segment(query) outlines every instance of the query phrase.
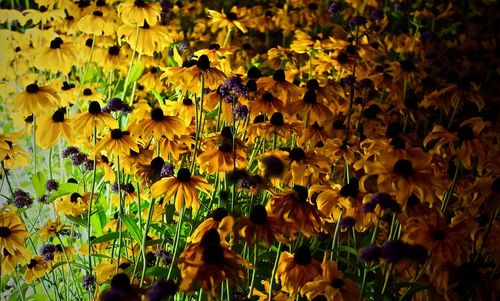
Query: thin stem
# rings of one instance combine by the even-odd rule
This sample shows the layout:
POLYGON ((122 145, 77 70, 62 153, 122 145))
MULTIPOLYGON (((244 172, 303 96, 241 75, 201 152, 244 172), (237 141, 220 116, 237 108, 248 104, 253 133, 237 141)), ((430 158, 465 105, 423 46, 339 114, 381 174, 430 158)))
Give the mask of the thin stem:
POLYGON ((177 224, 175 242, 174 240, 174 245, 172 257, 172 262, 169 268, 168 274, 167 275, 167 279, 169 279, 171 275, 176 257, 177 250, 178 248, 181 231, 182 226, 182 222, 185 210, 185 207, 183 206, 179 214, 179 220, 177 224))
POLYGON ((273 287, 275 275, 277 270, 278 263, 280 255, 280 251, 282 243, 280 241, 278 245, 278 246, 275 260, 271 276, 270 281, 269 287, 269 291, 268 300, 271 301, 272 301, 273 295, 272 296, 273 291, 273 287))
MULTIPOLYGON (((96 180, 96 155, 94 151, 93 163, 92 174, 92 180, 90 194, 89 207, 87 219, 87 227, 88 245, 88 249, 89 271, 92 271, 92 247, 90 239, 92 233, 91 228, 92 204, 94 195, 95 184, 96 180)), ((93 140, 94 150, 96 145, 97 128, 96 124, 94 121, 93 136, 93 140)))
POLYGON ((253 256, 253 268, 254 268, 252 272, 251 281, 247 298, 250 299, 252 296, 252 292, 253 290, 256 273, 256 266, 258 254, 258 244, 259 243, 255 242, 253 256))

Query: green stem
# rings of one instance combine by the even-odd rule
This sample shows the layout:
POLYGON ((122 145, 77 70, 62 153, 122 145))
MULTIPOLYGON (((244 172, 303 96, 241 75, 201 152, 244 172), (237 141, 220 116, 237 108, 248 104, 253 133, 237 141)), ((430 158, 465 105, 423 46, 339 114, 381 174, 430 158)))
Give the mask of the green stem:
MULTIPOLYGON (((92 180, 90 194, 89 207, 87 219, 87 227, 88 245, 88 249, 89 271, 92 272, 92 245, 90 239, 92 233, 91 230, 91 225, 92 207, 96 178, 96 155, 94 151, 93 163, 92 174, 92 180)), ((93 142, 94 148, 95 150, 96 142, 97 130, 96 123, 94 123, 93 136, 93 142)))
MULTIPOLYGON (((77 291, 79 299, 81 296, 81 288, 76 280, 76 278, 73 270, 71 266, 71 264, 63 243, 62 240, 59 235, 56 235, 63 251, 64 256, 69 270, 70 270, 70 274, 72 278, 74 285, 76 285, 78 289, 77 291)), ((69 284, 68 286, 68 291, 69 289, 69 284)))
POLYGON ((5 168, 3 160, 1 163, 2 169, 3 175, 2 173, 3 179, 4 177, 6 181, 12 198, 14 197, 14 192, 9 179, 7 172, 7 170, 5 168))
MULTIPOLYGON (((152 217, 154 209, 154 205, 155 201, 153 198, 149 206, 148 218, 147 219, 143 237, 142 244, 143 261, 144 261, 143 267, 141 275, 141 279, 140 286, 142 286, 145 277, 146 267, 146 247, 145 245, 152 217)), ((138 197, 140 192, 138 189, 138 197)), ((139 184, 138 187, 139 189, 139 184)))
POLYGON ((273 295, 272 296, 273 291, 273 287, 275 275, 277 270, 278 263, 280 255, 280 251, 282 243, 280 241, 278 245, 278 246, 275 260, 271 276, 270 281, 269 287, 269 291, 268 300, 271 301, 272 301, 273 295))
POLYGON ((258 254, 258 244, 259 243, 255 242, 253 256, 253 264, 254 268, 252 272, 251 280, 250 284, 249 291, 247 298, 250 299, 252 296, 252 292, 253 290, 256 273, 256 266, 258 254))
POLYGON ((172 257, 172 262, 169 268, 168 274, 167 275, 167 279, 169 279, 171 275, 176 257, 176 255, 179 243, 182 225, 183 215, 184 215, 185 207, 183 206, 179 214, 179 220, 177 224, 175 242, 174 240, 174 245, 172 257))

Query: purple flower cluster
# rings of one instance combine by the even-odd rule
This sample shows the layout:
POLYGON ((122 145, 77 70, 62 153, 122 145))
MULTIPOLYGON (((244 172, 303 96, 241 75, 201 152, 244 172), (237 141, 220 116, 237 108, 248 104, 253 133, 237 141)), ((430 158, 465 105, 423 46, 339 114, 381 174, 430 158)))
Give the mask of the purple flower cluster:
POLYGON ((174 165, 170 163, 162 166, 160 174, 161 177, 170 177, 174 175, 174 165))
POLYGON ((53 179, 51 179, 46 182, 45 186, 48 192, 49 191, 56 191, 59 187, 59 185, 57 181, 53 179))
POLYGON ((237 120, 240 119, 245 119, 248 114, 249 114, 249 110, 247 106, 245 105, 236 105, 234 109, 234 113, 237 120))
POLYGON ((164 249, 157 249, 155 255, 157 257, 161 260, 163 264, 168 265, 172 262, 172 258, 169 251, 168 251, 164 249))
POLYGON ((219 90, 220 94, 224 97, 226 102, 231 102, 236 98, 241 96, 245 96, 249 93, 246 87, 243 83, 241 78, 240 77, 232 76, 233 77, 229 77, 220 87, 219 90))
POLYGON ((367 21, 365 17, 358 15, 357 16, 353 16, 348 22, 349 27, 352 28, 356 27, 357 26, 361 26, 365 24, 366 24, 367 21))
POLYGON ((132 112, 132 107, 125 103, 119 98, 111 98, 108 102, 106 107, 105 107, 101 110, 104 112, 116 112, 120 111, 123 114, 127 114, 131 112, 132 112))
POLYGON ((54 257, 54 254, 57 250, 56 246, 52 244, 49 243, 42 246, 39 251, 40 255, 42 255, 43 256, 45 261, 48 262, 53 261, 54 257))
POLYGON ((329 13, 332 17, 339 13, 341 13, 343 9, 343 7, 341 3, 334 1, 329 7, 328 11, 329 13))
POLYGON ((19 209, 23 208, 27 208, 31 206, 33 203, 33 199, 29 193, 24 191, 20 189, 19 189, 15 191, 13 196, 14 200, 13 199, 12 205, 19 209))
POLYGON ((147 299, 151 301, 158 301, 165 300, 167 297, 175 295, 178 289, 178 286, 175 281, 172 280, 158 279, 153 285, 147 294, 147 299))
POLYGON ((93 291, 95 290, 95 286, 96 278, 92 274, 88 274, 84 276, 82 280, 82 286, 85 290, 89 291, 93 291))

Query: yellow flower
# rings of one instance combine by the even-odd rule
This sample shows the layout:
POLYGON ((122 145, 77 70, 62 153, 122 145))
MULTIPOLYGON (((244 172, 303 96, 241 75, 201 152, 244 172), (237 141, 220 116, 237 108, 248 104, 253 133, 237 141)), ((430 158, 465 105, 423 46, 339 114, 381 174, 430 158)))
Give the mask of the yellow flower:
POLYGON ((40 70, 52 72, 54 73, 61 72, 65 74, 69 73, 72 67, 77 61, 77 57, 73 49, 72 43, 68 42, 64 42, 61 37, 57 37, 51 41, 49 47, 45 47, 38 50, 36 54, 33 62, 33 66, 40 70))
POLYGON ((71 129, 70 122, 69 120, 65 118, 66 108, 59 108, 51 115, 45 115, 40 117, 37 124, 38 128, 36 132, 36 141, 39 146, 43 149, 49 148, 56 144, 62 135, 70 144, 73 140, 73 133, 71 129))
POLYGON ((77 216, 81 215, 87 211, 88 209, 90 198, 90 194, 91 193, 87 192, 82 195, 76 192, 72 193, 73 194, 62 196, 64 197, 60 198, 55 207, 58 212, 68 215, 73 216, 77 216))
POLYGON ((109 16, 105 16, 104 11, 97 9, 90 14, 82 17, 78 22, 77 26, 79 30, 86 34, 97 36, 101 36, 102 35, 107 36, 112 36, 115 32, 116 23, 112 20, 109 20, 109 16))
POLYGON ((18 215, 15 212, 13 207, 8 206, 4 206, 0 214, 0 244, 1 248, 0 251, 5 248, 10 254, 15 254, 15 250, 24 248, 24 241, 29 235, 24 224, 22 222, 18 215))
POLYGON ((278 265, 276 272, 275 277, 281 283, 283 291, 287 292, 293 296, 297 295, 307 282, 312 281, 313 279, 321 274, 321 266, 319 262, 312 257, 310 249, 305 244, 296 249, 294 254, 285 251, 280 254, 278 265))
POLYGON ((161 11, 160 3, 156 2, 147 2, 140 0, 127 0, 120 4, 117 8, 117 10, 122 19, 124 23, 128 24, 141 26, 146 22, 152 26, 156 25, 159 19, 161 11))
POLYGON ((118 124, 117 122, 111 114, 106 112, 102 112, 100 104, 96 101, 92 101, 89 105, 87 113, 80 113, 73 119, 72 124, 73 128, 76 133, 82 133, 87 135, 93 133, 95 127, 98 133, 106 126, 113 128, 117 128, 118 124))
POLYGON ((155 183, 151 186, 152 196, 154 199, 164 194, 164 205, 175 195, 174 205, 177 211, 181 210, 185 203, 187 209, 193 207, 194 212, 198 210, 200 206, 198 196, 198 190, 208 195, 214 190, 214 187, 209 184, 203 177, 191 175, 191 172, 186 168, 180 168, 177 173, 177 177, 169 177, 163 178, 155 183))
POLYGON ((139 152, 139 147, 130 136, 129 131, 123 131, 119 129, 112 129, 109 135, 106 135, 102 140, 97 143, 95 150, 96 153, 100 152, 102 149, 106 149, 109 154, 114 154, 118 155, 123 154, 129 154, 130 150, 137 152, 139 152))
POLYGON ((242 16, 238 16, 238 8, 234 5, 228 13, 221 12, 221 13, 213 10, 207 9, 207 13, 210 19, 209 23, 214 29, 214 31, 218 29, 226 29, 230 31, 235 27, 239 29, 241 32, 246 33, 247 31, 245 24, 245 20, 242 16))
POLYGON ((55 238, 59 232, 63 230, 65 226, 61 224, 60 219, 58 216, 54 221, 51 219, 48 220, 46 225, 38 229, 38 232, 42 241, 46 241, 49 238, 55 238))
POLYGON ((38 115, 44 112, 48 109, 57 107, 59 101, 59 97, 56 91, 53 87, 49 86, 39 86, 35 83, 26 86, 25 90, 18 95, 14 100, 14 104, 22 114, 27 115, 33 114, 38 115))
POLYGON ((30 284, 35 280, 44 276, 48 270, 48 265, 44 260, 42 256, 38 255, 32 257, 27 265, 27 267, 26 271, 24 275, 24 279, 26 283, 30 284))

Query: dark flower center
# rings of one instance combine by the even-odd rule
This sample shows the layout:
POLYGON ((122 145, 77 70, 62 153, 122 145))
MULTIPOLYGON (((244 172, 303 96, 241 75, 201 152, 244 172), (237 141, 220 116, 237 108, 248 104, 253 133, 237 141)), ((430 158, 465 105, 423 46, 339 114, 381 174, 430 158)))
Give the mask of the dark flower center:
POLYGON ((307 82, 306 87, 309 90, 318 90, 320 86, 319 85, 318 81, 316 79, 312 79, 307 82))
POLYGON ((183 102, 183 104, 187 106, 191 106, 193 103, 192 99, 188 98, 184 98, 182 102, 183 102))
POLYGON ((297 201, 304 203, 307 201, 308 195, 308 190, 304 186, 298 185, 294 185, 293 188, 297 201))
POLYGON ((0 229, 0 237, 5 238, 9 237, 11 233, 11 230, 8 228, 4 226, 1 226, 0 229))
POLYGON ((78 7, 80 8, 84 8, 90 6, 90 1, 86 0, 81 0, 83 1, 78 1, 78 7))
POLYGON ((233 12, 229 12, 226 14, 228 19, 232 21, 237 20, 238 18, 237 14, 233 12))
POLYGON ((294 255, 294 262, 299 265, 307 265, 311 263, 312 261, 312 255, 309 248, 305 245, 301 245, 296 251, 294 255))
POLYGON ((290 160, 295 161, 300 161, 305 159, 305 153, 303 149, 301 148, 295 148, 291 150, 290 149, 289 156, 290 160))
POLYGON ((94 16, 103 17, 103 12, 99 10, 95 10, 93 13, 94 16))
POLYGON ((191 177, 191 172, 186 168, 180 168, 177 173, 177 179, 181 182, 189 182, 191 177))
POLYGON ((89 88, 85 88, 83 91, 83 95, 88 96, 92 95, 93 93, 91 89, 89 88))
POLYGON ((213 44, 210 44, 208 49, 211 50, 218 50, 220 49, 220 45, 216 43, 211 43, 213 44))
POLYGON ((205 248, 215 245, 220 245, 220 236, 217 230, 218 229, 212 228, 208 230, 207 231, 202 237, 200 241, 200 245, 205 248))
POLYGON ((340 52, 337 57, 337 61, 341 64, 343 64, 347 63, 348 59, 348 55, 344 52, 340 52))
POLYGON ((50 42, 50 48, 52 49, 56 49, 61 48, 59 47, 63 44, 63 40, 60 38, 58 37, 56 38, 50 42))
POLYGON ((37 260, 33 259, 31 259, 28 265, 27 264, 28 269, 32 269, 35 268, 38 263, 37 260))
POLYGON ((83 196, 81 195, 80 194, 75 192, 76 193, 72 193, 70 197, 70 201, 73 203, 77 203, 78 202, 78 198, 80 198, 83 196))
POLYGON ((162 121, 164 118, 164 114, 162 109, 160 108, 153 108, 151 112, 151 116, 152 120, 157 121, 162 121))
POLYGON ((143 29, 149 29, 150 27, 148 23, 146 22, 148 21, 144 21, 142 28, 143 29))
POLYGON ((334 279, 331 283, 331 286, 335 288, 340 288, 346 283, 342 280, 343 279, 338 278, 334 279))
POLYGON ((136 7, 140 7, 142 8, 146 6, 146 3, 144 1, 140 0, 135 0, 134 3, 134 4, 136 7))
POLYGON ((161 170, 161 169, 165 164, 164 160, 161 157, 157 157, 153 159, 152 160, 150 165, 153 170, 161 170))
POLYGON ((90 38, 86 40, 85 45, 90 48, 91 46, 92 48, 93 43, 93 39, 91 38, 90 38))
POLYGON ((227 153, 231 153, 232 151, 232 145, 229 143, 225 143, 221 144, 218 148, 218 150, 221 152, 227 153))
POLYGON ((267 216, 267 211, 264 206, 259 204, 260 205, 257 205, 253 206, 250 212, 250 221, 251 221, 256 224, 266 224, 268 215, 267 216))
POLYGON ((280 82, 284 82, 286 80, 285 73, 283 69, 280 69, 276 71, 275 72, 273 75, 273 79, 276 81, 280 82))
POLYGON ((124 270, 131 266, 131 264, 127 262, 123 262, 125 263, 121 263, 119 266, 120 269, 124 270))
POLYGON ((311 10, 317 10, 318 8, 318 4, 314 2, 312 2, 308 4, 308 8, 311 10))
POLYGON ((124 273, 119 273, 114 276, 111 281, 111 288, 114 290, 124 292, 128 291, 130 288, 130 280, 128 276, 124 273))
POLYGON ((270 93, 267 92, 262 95, 262 99, 266 102, 271 102, 273 99, 273 95, 270 93))
POLYGON ((224 217, 228 216, 228 213, 226 209, 222 207, 220 207, 211 212, 211 216, 214 220, 220 222, 224 217))
POLYGON ((500 177, 497 177, 493 182, 491 188, 494 192, 499 193, 500 191, 500 177))
POLYGON ((34 118, 33 114, 30 115, 23 120, 27 123, 31 123, 33 122, 33 118, 34 118))
POLYGON ((206 69, 210 68, 210 61, 207 55, 203 55, 201 56, 200 56, 196 64, 198 68, 202 69, 203 70, 208 70, 206 69))
POLYGON ((432 238, 435 240, 441 241, 445 239, 446 235, 446 232, 442 230, 433 230, 431 233, 432 238))
POLYGON ((257 91, 257 85, 255 81, 256 80, 250 79, 252 80, 248 80, 245 86, 246 86, 246 87, 249 92, 253 92, 257 91))
POLYGON ((97 2, 96 0, 96 5, 97 7, 101 7, 106 5, 106 1, 104 0, 98 0, 97 2))
POLYGON ((75 85, 73 84, 69 84, 69 83, 65 81, 64 83, 63 81, 63 86, 61 88, 62 91, 67 91, 75 87, 75 85))
POLYGON ((47 7, 43 6, 40 6, 39 9, 40 13, 41 11, 42 13, 47 11, 47 7))
POLYGON ((415 65, 413 61, 409 59, 406 59, 400 62, 400 66, 403 71, 409 72, 415 70, 415 65))
POLYGON ((120 47, 116 46, 112 46, 108 48, 108 54, 111 55, 119 55, 120 49, 120 47))
POLYGON ((38 93, 39 88, 37 84, 35 83, 31 84, 29 84, 26 88, 26 92, 32 94, 36 93, 37 91, 38 93))
POLYGON ((468 126, 461 126, 458 130, 457 135, 459 138, 460 139, 464 141, 468 140, 472 140, 474 138, 474 134, 472 128, 468 126))
POLYGON ((334 129, 338 130, 343 129, 345 128, 344 123, 344 121, 342 120, 335 120, 333 123, 333 129, 334 129))
POLYGON ((380 109, 378 106, 373 104, 369 107, 363 112, 363 117, 367 118, 368 119, 372 119, 376 118, 377 114, 379 114, 381 110, 380 109))
POLYGON ((272 155, 264 157, 261 161, 261 162, 265 167, 265 177, 271 177, 280 176, 285 170, 285 165, 283 161, 279 158, 273 155, 272 155))
POLYGON ((396 173, 405 177, 409 177, 413 175, 414 174, 414 170, 411 161, 410 161, 406 159, 401 159, 397 161, 393 167, 393 171, 396 173))
POLYGON ((260 78, 262 74, 261 73, 260 69, 254 66, 253 66, 248 70, 247 75, 248 77, 254 79, 260 78))
POLYGON ((233 136, 232 132, 231 127, 227 126, 225 126, 221 131, 220 133, 221 137, 228 139, 232 139, 233 137, 233 136))
POLYGON ((355 198, 358 196, 358 192, 359 186, 357 181, 352 179, 350 183, 343 186, 342 187, 339 192, 342 196, 346 197, 350 197, 355 198))
POLYGON ((124 131, 123 133, 120 129, 114 129, 112 130, 111 131, 111 138, 117 140, 121 139, 121 137, 122 139, 124 135, 124 131))
POLYGON ((273 126, 282 126, 284 123, 284 119, 283 115, 279 112, 275 112, 271 117, 270 122, 273 126))
POLYGON ((97 115, 101 113, 101 107, 98 101, 92 101, 89 105, 89 109, 88 111, 90 114, 97 115))
POLYGON ((404 139, 400 137, 396 137, 391 140, 391 145, 396 149, 405 149, 406 143, 404 139))
POLYGON ((224 264, 224 251, 220 244, 215 244, 208 247, 207 247, 203 250, 202 259, 204 263, 215 265, 220 265, 224 264))
POLYGON ((316 104, 317 100, 316 94, 314 90, 308 90, 305 94, 303 98, 303 101, 306 103, 312 104, 316 104))
POLYGON ((60 108, 53 113, 52 118, 53 122, 63 122, 64 120, 64 114, 66 113, 66 109, 64 108, 60 108))

